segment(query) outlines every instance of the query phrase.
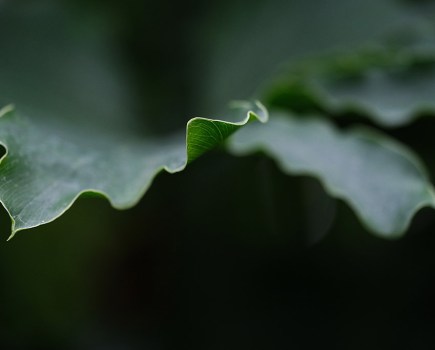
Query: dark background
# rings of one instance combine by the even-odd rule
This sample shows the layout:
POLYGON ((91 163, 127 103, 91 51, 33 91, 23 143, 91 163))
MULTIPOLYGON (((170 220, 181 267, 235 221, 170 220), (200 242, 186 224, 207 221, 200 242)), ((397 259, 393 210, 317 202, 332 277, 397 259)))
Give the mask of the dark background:
MULTIPOLYGON (((235 158, 218 149, 197 161, 180 174, 158 176, 150 190, 136 207, 127 211, 115 211, 102 199, 82 198, 61 218, 51 224, 20 233, 10 242, 5 242, 9 232, 9 220, 3 209, 1 214, 0 231, 4 241, 0 246, 0 349, 316 349, 323 346, 338 349, 433 349, 435 321, 434 309, 435 278, 435 214, 428 208, 418 213, 407 236, 397 241, 384 240, 367 233, 347 206, 328 197, 315 180, 303 177, 288 177, 279 172, 273 161, 260 154, 244 158, 235 158)), ((31 23, 30 19, 46 15, 54 20, 47 33, 56 33, 57 13, 65 14, 79 28, 80 38, 96 28, 108 38, 117 57, 121 57, 134 103, 132 109, 145 133, 162 134, 183 128, 190 117, 221 112, 228 100, 252 96, 264 80, 273 74, 283 62, 332 47, 350 48, 365 40, 374 40, 396 17, 378 21, 373 11, 373 24, 350 18, 338 26, 335 39, 319 38, 318 42, 313 41, 328 23, 337 23, 340 13, 339 1, 305 2, 301 11, 297 1, 190 1, 129 1, 42 1, 0 2, 0 12, 5 19, 15 18, 8 11, 31 13, 23 22, 10 21, 6 29, 17 23, 31 23), (350 38, 340 37, 351 29, 355 32, 350 38)), ((390 132, 420 153, 430 169, 434 168, 431 135, 435 122, 425 118, 408 127, 390 132)), ((22 47, 27 47, 28 29, 23 25, 12 28, 12 33, 21 33, 22 47)), ((0 36, 6 46, 16 39, 5 29, 0 36)), ((406 13, 417 13, 421 8, 407 3, 406 13)), ((377 2, 367 1, 363 8, 369 8, 377 2)), ((69 42, 60 40, 60 47, 68 47, 69 42)), ((51 39, 42 35, 41 45, 51 39)))

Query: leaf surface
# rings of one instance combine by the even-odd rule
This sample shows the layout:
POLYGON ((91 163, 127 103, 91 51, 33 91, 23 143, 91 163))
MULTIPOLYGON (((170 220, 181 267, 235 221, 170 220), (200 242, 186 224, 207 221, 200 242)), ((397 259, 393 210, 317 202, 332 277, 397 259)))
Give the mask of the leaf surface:
POLYGON ((53 220, 65 212, 82 193, 91 193, 105 196, 115 208, 121 209, 128 208, 136 204, 149 187, 154 177, 163 170, 172 173, 182 171, 188 163, 194 160, 210 149, 218 145, 234 132, 251 120, 256 119, 264 122, 268 119, 267 112, 259 102, 253 103, 244 102, 237 105, 238 122, 233 122, 200 118, 193 118, 187 123, 186 133, 163 138, 142 140, 138 138, 78 130, 71 126, 54 124, 36 124, 29 119, 21 116, 10 107, 2 109, 0 121, 0 141, 8 151, 0 164, 0 200, 12 218, 12 236, 18 231, 38 226, 53 220))
POLYGON ((319 179, 328 193, 334 197, 342 199, 351 206, 363 223, 373 232, 383 237, 390 238, 402 235, 407 228, 415 212, 422 207, 435 205, 434 190, 418 158, 403 146, 374 130, 360 127, 345 131, 339 131, 328 121, 311 117, 301 118, 282 113, 274 113, 267 124, 261 127, 251 125, 232 137, 229 147, 234 154, 243 155, 257 151, 262 151, 276 160, 281 170, 288 174, 313 176, 319 179))

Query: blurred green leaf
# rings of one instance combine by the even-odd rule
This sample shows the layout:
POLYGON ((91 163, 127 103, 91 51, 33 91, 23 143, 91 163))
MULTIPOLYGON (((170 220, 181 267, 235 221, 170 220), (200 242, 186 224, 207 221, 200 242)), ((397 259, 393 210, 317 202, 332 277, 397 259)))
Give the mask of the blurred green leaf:
POLYGON ((435 115, 435 56, 418 54, 408 50, 395 52, 382 50, 378 50, 324 58, 292 67, 290 72, 282 75, 268 90, 266 101, 275 106, 295 110, 319 110, 337 115, 352 113, 364 116, 386 127, 397 127, 408 123, 420 115, 435 115))
POLYGON ((300 118, 282 113, 271 114, 270 122, 261 127, 251 125, 238 133, 230 140, 230 149, 234 154, 243 155, 258 151, 262 151, 276 160, 282 171, 289 174, 314 176, 320 180, 329 194, 348 203, 366 226, 375 233, 386 238, 398 237, 404 233, 416 211, 425 206, 435 206, 434 190, 423 167, 416 156, 411 153, 408 149, 380 133, 368 128, 354 128, 345 132, 336 130, 328 121, 315 118, 300 118))
POLYGON ((130 136, 123 138, 118 135, 85 130, 65 124, 55 126, 48 123, 37 124, 26 118, 20 116, 10 107, 6 107, 0 115, 0 142, 7 148, 7 154, 0 164, 0 199, 12 218, 12 235, 21 230, 38 226, 53 220, 66 211, 81 194, 87 193, 105 196, 115 208, 121 209, 130 207, 136 204, 149 187, 154 177, 163 170, 172 173, 182 171, 186 165, 208 150, 216 146, 241 127, 254 118, 264 122, 268 119, 267 112, 259 102, 253 103, 243 102, 236 105, 239 118, 246 113, 246 118, 238 122, 232 122, 193 117, 187 124, 187 135, 181 134, 165 138, 143 140, 130 136))

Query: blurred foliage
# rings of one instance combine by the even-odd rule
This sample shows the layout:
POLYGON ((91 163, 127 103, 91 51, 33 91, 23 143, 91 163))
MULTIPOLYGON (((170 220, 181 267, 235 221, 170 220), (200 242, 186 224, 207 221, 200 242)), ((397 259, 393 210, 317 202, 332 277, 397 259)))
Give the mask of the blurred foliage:
MULTIPOLYGON (((316 348, 324 345, 339 349, 431 348, 434 306, 433 211, 424 208, 417 214, 406 236, 394 243, 368 235, 348 206, 327 196, 317 180, 307 177, 288 177, 280 172, 274 161, 256 153, 239 159, 217 149, 176 176, 160 175, 137 207, 125 212, 115 211, 99 198, 81 198, 63 217, 51 224, 24 233, 0 247, 0 272, 2 308, 0 315, 0 346, 7 349, 212 349, 316 348)), ((341 129, 357 122, 372 127, 416 151, 432 175, 434 171, 432 132, 435 128, 428 85, 432 85, 433 1, 330 0, 319 2, 298 0, 181 2, 161 1, 31 1, 4 0, 0 2, 0 43, 0 103, 13 103, 38 123, 86 125, 86 132, 93 133, 96 125, 111 130, 130 129, 140 136, 169 133, 184 127, 189 116, 221 114, 229 100, 263 96, 267 87, 274 86, 266 100, 268 108, 279 108, 298 113, 317 112, 341 129), (424 97, 425 108, 406 115, 413 124, 390 128, 362 108, 333 109, 323 100, 314 99, 311 86, 291 83, 304 72, 299 68, 314 60, 347 78, 326 89, 335 99, 351 85, 357 97, 375 91, 382 91, 381 101, 401 105, 405 99, 395 97, 407 89, 415 94, 410 103, 424 97), (372 90, 372 60, 359 64, 363 52, 385 52, 399 56, 428 58, 415 74, 390 81, 390 63, 382 89, 372 90), (330 65, 325 57, 349 57, 349 51, 358 64, 330 65)), ((10 219, 2 212, 1 229, 6 240, 10 219)), ((384 61, 374 69, 384 73, 384 61)))

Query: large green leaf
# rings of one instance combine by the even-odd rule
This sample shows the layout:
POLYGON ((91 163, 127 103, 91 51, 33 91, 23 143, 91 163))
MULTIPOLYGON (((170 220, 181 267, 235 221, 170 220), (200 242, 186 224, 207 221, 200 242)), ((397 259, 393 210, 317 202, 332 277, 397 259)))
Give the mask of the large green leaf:
POLYGON ((408 123, 418 116, 430 114, 435 115, 435 57, 427 53, 423 55, 407 50, 397 52, 378 50, 330 57, 292 67, 290 72, 284 73, 269 89, 266 93, 268 103, 277 107, 299 110, 319 110, 337 115, 356 113, 384 126, 391 127, 401 126, 408 123))
POLYGON ((0 164, 0 199, 12 218, 12 233, 51 221, 63 213, 81 193, 90 192, 106 196, 115 208, 126 208, 135 204, 146 191, 155 175, 163 170, 170 172, 181 171, 187 164, 218 144, 252 118, 257 117, 263 121, 267 118, 266 112, 259 104, 239 103, 232 113, 225 115, 224 121, 199 118, 194 118, 187 123, 187 134, 183 132, 168 137, 154 138, 144 133, 141 111, 147 100, 143 97, 137 98, 138 92, 129 73, 116 28, 103 14, 89 22, 70 9, 66 2, 43 0, 36 3, 14 3, 0 4, 0 38, 3 44, 0 59, 0 104, 4 105, 12 103, 19 107, 19 113, 6 107, 0 120, 0 141, 9 152, 0 164))
POLYGON ((360 127, 343 132, 336 129, 328 121, 309 117, 299 118, 286 114, 277 113, 271 115, 271 121, 262 127, 250 126, 238 133, 231 139, 230 148, 235 154, 242 155, 260 150, 275 159, 282 170, 289 174, 314 176, 321 181, 328 193, 347 202, 370 230, 379 235, 388 238, 397 237, 405 232, 414 213, 422 206, 435 206, 434 190, 423 167, 415 156, 405 147, 374 130, 360 127))
POLYGON ((198 118, 193 118, 188 122, 186 134, 179 134, 165 138, 140 140, 131 136, 123 137, 110 134, 79 130, 68 124, 37 124, 15 112, 11 107, 4 108, 0 115, 0 141, 8 151, 0 164, 0 199, 12 219, 12 236, 18 231, 40 225, 52 221, 66 211, 82 193, 91 193, 105 196, 115 208, 121 209, 131 207, 142 197, 156 175, 163 170, 172 173, 182 171, 188 163, 196 159, 203 153, 219 144, 242 126, 255 118, 264 122, 268 119, 267 112, 259 102, 254 103, 242 102, 235 107, 240 120, 243 114, 248 115, 243 120, 236 122, 198 118))

